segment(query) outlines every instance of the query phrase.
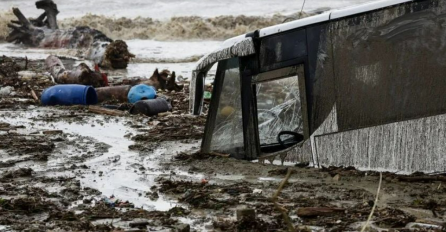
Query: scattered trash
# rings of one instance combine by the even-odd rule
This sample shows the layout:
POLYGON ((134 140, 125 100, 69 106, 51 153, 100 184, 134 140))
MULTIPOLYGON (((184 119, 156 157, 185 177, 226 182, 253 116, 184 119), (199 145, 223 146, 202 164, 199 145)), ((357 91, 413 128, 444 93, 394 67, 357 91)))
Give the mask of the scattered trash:
POLYGON ((108 205, 110 207, 115 207, 116 203, 115 205, 116 201, 115 203, 116 200, 113 200, 114 197, 112 196, 111 198, 105 197, 102 198, 102 201, 106 203, 106 205, 108 205))
POLYGON ((161 89, 162 90, 166 89, 168 76, 170 73, 170 71, 166 70, 162 70, 161 73, 157 70, 159 69, 155 69, 155 70, 151 77, 147 80, 142 81, 141 84, 145 84, 151 86, 152 86, 157 90, 161 89))
POLYGON ((442 229, 442 226, 430 224, 422 223, 413 222, 406 225, 406 228, 412 230, 433 230, 433 231, 442 229))
POLYGON ((43 105, 88 105, 97 104, 97 95, 95 89, 89 86, 80 85, 74 84, 68 85, 56 85, 47 89, 43 92, 41 97, 41 101, 43 105))
POLYGON ((334 214, 345 213, 345 209, 339 208, 318 207, 317 207, 300 207, 299 209, 298 207, 296 214, 300 217, 309 217, 326 216, 330 216, 334 214))
POLYGON ((150 200, 155 201, 158 199, 159 199, 159 194, 155 191, 153 192, 149 192, 146 194, 147 198, 148 196, 150 200))
POLYGON ((27 81, 31 80, 37 76, 37 73, 33 71, 19 71, 18 74, 19 78, 23 81, 27 81))
POLYGON ((94 87, 98 87, 105 86, 105 84, 101 73, 92 70, 84 63, 80 64, 72 70, 67 70, 60 59, 55 56, 51 55, 45 60, 45 66, 49 72, 50 72, 56 83, 61 84, 76 84, 89 85, 94 87))
POLYGON ((35 101, 38 101, 39 99, 36 94, 34 90, 32 89, 30 90, 31 94, 31 95, 35 101))
POLYGON ((13 12, 17 19, 12 21, 8 25, 12 30, 6 38, 7 42, 22 44, 30 47, 49 48, 84 48, 82 53, 79 56, 93 61, 102 67, 119 69, 126 68, 131 59, 135 56, 128 51, 128 46, 124 41, 120 40, 114 41, 98 30, 85 26, 66 29, 59 29, 57 18, 58 11, 57 6, 52 0, 36 1, 36 8, 46 10, 42 15, 34 19, 27 19, 18 8, 13 8, 13 12))
POLYGON ((140 85, 133 86, 128 93, 128 99, 130 103, 135 103, 141 100, 150 99, 154 99, 156 96, 156 92, 155 87, 144 84, 138 84, 140 85))
POLYGON ((95 72, 101 73, 102 77, 104 86, 107 87, 105 86, 109 86, 108 78, 108 74, 107 73, 103 73, 102 74, 101 72, 98 64, 95 64, 94 67, 95 72))
POLYGON ((132 108, 130 109, 130 113, 133 114, 143 114, 148 116, 152 116, 165 112, 172 110, 172 107, 169 102, 162 98, 156 98, 158 99, 144 100, 136 102, 132 108))
POLYGON ((30 177, 33 175, 34 171, 33 169, 29 168, 20 168, 20 169, 13 171, 9 171, 1 174, 0 179, 7 179, 21 177, 30 177))
POLYGON ((119 110, 110 109, 98 106, 89 106, 88 109, 89 111, 94 113, 107 115, 114 116, 123 116, 127 113, 119 110))
POLYGON ((10 86, 5 86, 7 87, 1 87, 0 90, 0 96, 4 97, 12 95, 13 91, 14 91, 14 87, 10 86))
POLYGON ((243 208, 241 209, 237 209, 236 212, 236 217, 238 221, 245 220, 250 220, 255 221, 256 219, 256 213, 254 209, 247 208, 243 208))
POLYGON ((102 199, 101 199, 106 205, 110 207, 125 208, 134 208, 134 204, 130 203, 129 201, 125 201, 125 202, 118 199, 114 196, 113 195, 109 197, 102 197, 102 199))
POLYGON ((336 174, 332 179, 334 182, 338 182, 340 179, 340 174, 336 174))
POLYGON ((207 91, 205 91, 204 94, 204 99, 206 100, 210 100, 212 96, 211 92, 207 91))
POLYGON ((264 192, 260 189, 254 189, 253 192, 253 194, 261 194, 264 192))
MULTIPOLYGON (((322 170, 312 168, 281 167, 231 159, 230 154, 213 152, 205 153, 198 151, 197 140, 202 138, 207 114, 192 116, 188 114, 188 81, 179 86, 175 81, 175 73, 163 70, 152 78, 156 98, 127 103, 131 86, 146 81, 132 77, 110 78, 111 87, 96 87, 97 99, 102 105, 38 108, 32 99, 53 100, 46 92, 41 96, 42 91, 53 84, 50 78, 32 64, 33 60, 0 58, 0 91, 9 91, 8 97, 0 98, 0 106, 4 108, 0 124, 0 146, 1 160, 0 192, 1 224, 8 226, 7 230, 16 231, 38 230, 109 231, 237 231, 287 231, 286 220, 280 213, 287 214, 298 231, 347 231, 352 224, 366 220, 369 213, 373 197, 369 188, 377 173, 365 173, 351 168, 322 170), (272 202, 270 195, 277 190, 277 177, 267 179, 266 175, 283 175, 298 172, 293 181, 284 181, 272 202), (127 115, 131 111, 150 116, 119 117, 127 115), (14 108, 16 104, 30 104, 19 111, 14 108), (10 98, 12 92, 18 93, 20 97, 10 98), (124 78, 131 81, 119 86, 124 78), (150 182, 157 177, 158 184, 150 182), (249 208, 237 209, 241 205, 249 208), (21 119, 28 114, 32 116, 21 119)), ((387 196, 373 215, 372 231, 381 226, 385 230, 439 230, 446 211, 444 176, 421 175, 402 177, 388 175, 385 184, 387 196), (414 211, 401 211, 402 206, 426 211, 425 216, 414 216, 414 211)), ((108 79, 96 66, 94 72, 85 66, 78 66, 71 70, 62 71, 62 66, 56 62, 53 72, 60 82, 64 72, 92 76, 99 84, 89 83, 96 86, 107 85, 108 79)), ((117 40, 112 50, 107 49, 108 59, 114 62, 106 65, 116 68, 125 66, 129 55, 118 57, 127 47, 117 40)), ((73 94, 62 92, 71 85, 49 87, 59 99, 66 101, 73 94)), ((237 107, 230 105, 217 112, 228 118, 234 117, 237 107)), ((212 86, 206 85, 205 100, 212 99, 212 86)), ((69 70, 74 62, 60 58, 69 70)), ((306 167, 310 163, 301 163, 300 167, 306 167)), ((207 100, 203 108, 209 105, 207 100)))
POLYGON ((147 220, 140 220, 142 221, 138 221, 130 222, 129 225, 130 227, 135 228, 135 227, 138 228, 144 228, 151 223, 147 220))
POLYGON ((174 226, 175 228, 175 232, 190 232, 190 225, 188 224, 181 224, 174 226))
POLYGON ((176 91, 180 91, 185 87, 182 85, 178 85, 176 81, 176 77, 175 72, 170 73, 170 71, 168 70, 162 70, 160 73, 157 68, 152 75, 148 80, 144 80, 140 83, 145 84, 153 87, 158 90, 161 89, 161 90, 176 91))
POLYGON ((42 132, 43 134, 48 135, 52 135, 61 134, 64 132, 61 130, 46 130, 42 132))
POLYGON ((105 58, 104 58, 102 63, 101 64, 102 67, 107 67, 115 69, 125 69, 130 61, 130 59, 135 57, 135 55, 134 55, 128 51, 128 45, 122 40, 116 40, 109 44, 106 49, 105 54, 105 58))

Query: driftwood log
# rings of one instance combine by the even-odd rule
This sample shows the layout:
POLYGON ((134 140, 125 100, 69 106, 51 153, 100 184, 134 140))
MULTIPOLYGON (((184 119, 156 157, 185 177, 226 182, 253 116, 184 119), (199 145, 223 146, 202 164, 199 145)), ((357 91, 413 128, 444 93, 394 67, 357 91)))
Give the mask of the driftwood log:
POLYGON ((72 70, 67 70, 59 58, 51 55, 45 61, 45 66, 47 70, 51 74, 57 84, 80 84, 87 85, 95 87, 99 87, 104 86, 104 80, 100 72, 96 72, 92 70, 84 63, 80 64, 72 70))
POLYGON ((51 0, 41 0, 36 2, 36 8, 46 11, 37 18, 30 20, 26 18, 18 8, 13 8, 13 13, 18 18, 7 25, 12 29, 7 38, 7 41, 25 45, 30 47, 47 48, 60 48, 83 49, 83 58, 91 60, 103 68, 113 68, 117 69, 126 68, 130 60, 134 55, 129 52, 127 45, 124 41, 120 40, 114 41, 101 32, 86 26, 67 29, 59 29, 57 22, 57 15, 59 12, 55 3, 51 0))

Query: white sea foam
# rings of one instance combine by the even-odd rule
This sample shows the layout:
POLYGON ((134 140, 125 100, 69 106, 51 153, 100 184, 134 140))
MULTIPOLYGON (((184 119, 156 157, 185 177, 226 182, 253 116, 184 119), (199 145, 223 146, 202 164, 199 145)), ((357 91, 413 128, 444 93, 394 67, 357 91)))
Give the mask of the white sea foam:
MULTIPOLYGON (((202 56, 218 48, 222 41, 178 41, 180 42, 168 41, 140 40, 127 40, 126 43, 128 44, 130 52, 136 55, 136 58, 131 61, 134 63, 184 63, 195 62, 202 56)), ((78 51, 75 49, 48 49, 30 48, 20 45, 5 43, 0 43, 0 54, 15 57, 22 57, 26 56, 30 59, 45 59, 48 55, 53 55, 69 57, 76 57, 78 51)))
MULTIPOLYGON (((270 16, 277 13, 284 14, 289 14, 298 12, 301 8, 303 0, 247 0, 243 1, 237 0, 226 0, 222 1, 208 0, 103 0, 88 1, 82 0, 53 0, 58 4, 58 8, 61 13, 57 16, 60 18, 79 17, 89 13, 109 16, 134 18, 138 17, 148 17, 156 19, 168 19, 173 17, 184 16, 214 17, 222 15, 270 16)), ((307 0, 305 7, 305 11, 312 11, 324 7, 336 8, 345 7, 370 1, 372 0, 307 0)), ((0 11, 8 10, 12 7, 19 7, 25 15, 40 15, 41 10, 36 9, 34 0, 1 0, 0 11)))
MULTIPOLYGON (((231 0, 222 1, 206 0, 134 0, 130 2, 122 0, 70 1, 55 0, 60 11, 58 15, 59 25, 62 29, 71 28, 77 26, 88 26, 100 30, 113 39, 153 39, 162 40, 225 39, 259 29, 281 23, 287 20, 297 19, 301 8, 302 0, 249 0, 245 1, 231 0)), ((7 23, 14 18, 11 12, 11 7, 19 7, 26 17, 37 17, 43 12, 35 8, 34 0, 1 0, 0 9, 0 41, 5 40, 8 33, 7 23)), ((304 11, 311 14, 329 9, 355 5, 369 1, 365 0, 308 0, 304 11)))

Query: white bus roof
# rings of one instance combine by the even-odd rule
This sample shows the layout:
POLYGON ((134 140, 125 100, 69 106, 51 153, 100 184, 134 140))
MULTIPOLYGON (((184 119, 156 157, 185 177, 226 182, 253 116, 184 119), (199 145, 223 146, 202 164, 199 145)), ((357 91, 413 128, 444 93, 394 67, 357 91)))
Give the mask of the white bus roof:
POLYGON ((375 1, 369 2, 359 5, 340 9, 331 11, 330 20, 341 18, 366 12, 367 12, 383 8, 408 2, 412 2, 414 0, 382 0, 378 1, 375 1))
MULTIPOLYGON (((328 21, 341 18, 358 14, 375 10, 399 4, 408 2, 412 2, 414 0, 378 0, 350 7, 324 12, 324 13, 289 22, 265 28, 259 30, 259 37, 263 37, 290 30, 310 25, 328 21)), ((226 47, 242 39, 244 35, 234 37, 225 41, 224 46, 226 47)))
POLYGON ((399 4, 414 1, 412 0, 380 0, 376 1, 373 1, 358 5, 325 12, 321 14, 297 20, 290 22, 269 27, 260 30, 259 36, 263 37, 275 34, 281 32, 286 31, 297 28, 319 23, 332 20, 350 16, 379 9, 399 4))

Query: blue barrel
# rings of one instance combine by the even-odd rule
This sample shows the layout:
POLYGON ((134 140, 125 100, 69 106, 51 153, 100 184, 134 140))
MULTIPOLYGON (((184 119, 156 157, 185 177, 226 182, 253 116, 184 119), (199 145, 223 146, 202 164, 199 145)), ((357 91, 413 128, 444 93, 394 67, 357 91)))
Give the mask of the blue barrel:
POLYGON ((156 96, 156 91, 154 87, 152 86, 147 85, 143 84, 139 84, 132 87, 128 93, 128 99, 130 103, 135 103, 141 100, 143 100, 154 99, 156 96))
POLYGON ((41 97, 41 101, 43 105, 88 105, 97 104, 98 98, 95 90, 93 87, 89 86, 73 84, 68 84, 64 85, 56 85, 51 87, 44 90, 41 97))

